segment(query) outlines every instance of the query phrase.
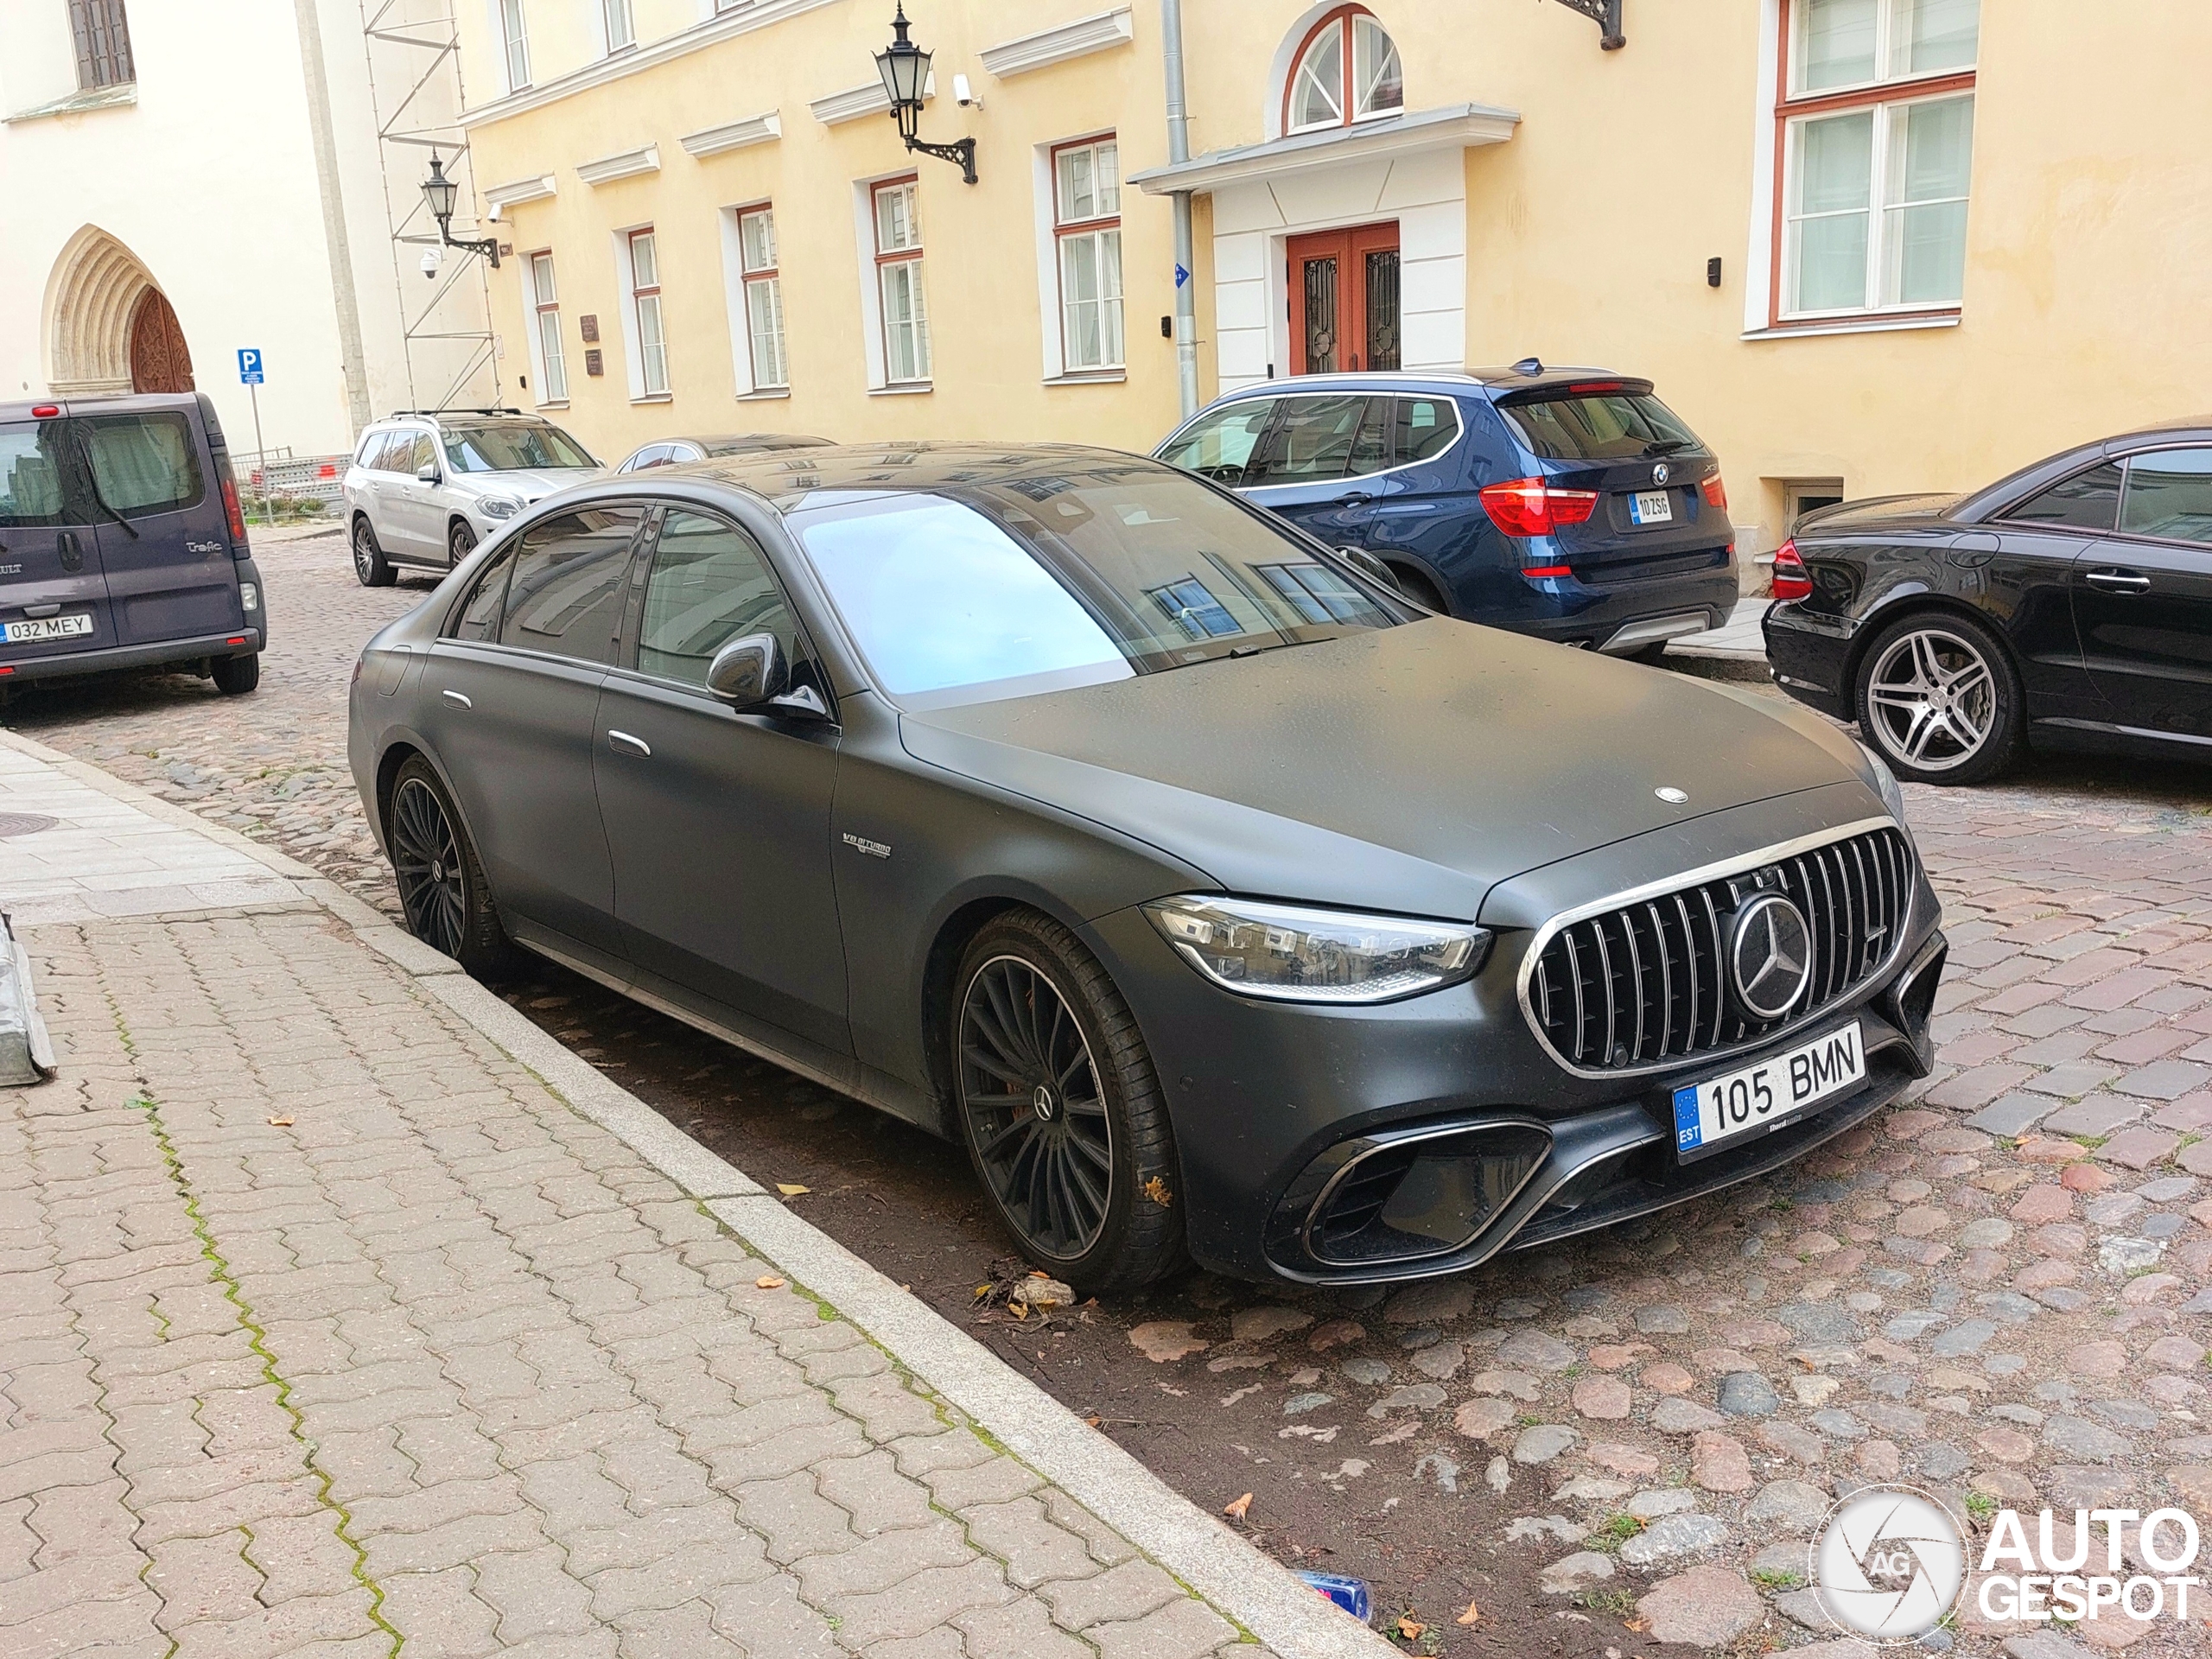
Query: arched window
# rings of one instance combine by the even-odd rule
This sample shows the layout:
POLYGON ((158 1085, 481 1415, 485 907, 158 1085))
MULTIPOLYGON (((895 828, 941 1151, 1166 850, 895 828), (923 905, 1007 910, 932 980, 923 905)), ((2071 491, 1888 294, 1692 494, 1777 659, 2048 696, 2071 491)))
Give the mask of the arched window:
POLYGON ((1397 48, 1375 17, 1358 7, 1346 6, 1329 13, 1309 32, 1294 60, 1286 94, 1284 129, 1287 133, 1302 132, 1399 112, 1403 107, 1402 71, 1397 48))

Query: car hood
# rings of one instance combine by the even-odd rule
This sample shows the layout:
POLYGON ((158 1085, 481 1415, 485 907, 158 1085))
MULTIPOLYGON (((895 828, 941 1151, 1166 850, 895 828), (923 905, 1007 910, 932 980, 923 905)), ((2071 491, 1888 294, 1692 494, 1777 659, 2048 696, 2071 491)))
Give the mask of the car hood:
POLYGON ((1225 891, 1472 919, 1491 887, 1519 874, 1646 832, 1757 801, 1848 781, 1867 785, 1868 811, 1880 811, 1866 759, 1850 737, 1805 710, 1757 694, 1440 618, 1061 692, 901 715, 902 742, 913 757, 1109 826, 1212 875, 1225 891), (1661 799, 1659 788, 1682 791, 1682 804, 1661 799))
POLYGON ((479 496, 506 495, 529 504, 561 489, 599 477, 602 469, 563 468, 543 468, 455 475, 453 482, 479 496))

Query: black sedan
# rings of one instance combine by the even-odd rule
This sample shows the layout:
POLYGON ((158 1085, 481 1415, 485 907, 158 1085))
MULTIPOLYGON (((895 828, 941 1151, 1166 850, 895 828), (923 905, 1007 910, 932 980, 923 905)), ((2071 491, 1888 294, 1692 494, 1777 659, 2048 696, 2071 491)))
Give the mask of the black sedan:
POLYGON ((1843 505, 1809 515, 1776 556, 1775 605, 1764 622, 1766 645, 1777 681, 1795 697, 1859 728, 1898 774, 1928 783, 1971 784, 1999 774, 2028 745, 2212 760, 2212 424, 2200 421, 2153 428, 2068 450, 1969 495, 1889 498, 1843 505))
POLYGON ((1785 704, 1426 613, 1334 552, 1223 488, 1152 461, 1072 446, 919 444, 741 458, 594 480, 533 506, 366 648, 351 696, 351 762, 416 933, 485 974, 519 945, 966 1146, 996 1209, 1034 1262, 1091 1292, 1139 1285, 1185 1259, 1253 1276, 1341 1284, 1438 1274, 1727 1185, 1801 1154, 1872 1112, 1929 1066, 1929 1017, 1946 950, 1891 776, 1847 734, 1785 704))

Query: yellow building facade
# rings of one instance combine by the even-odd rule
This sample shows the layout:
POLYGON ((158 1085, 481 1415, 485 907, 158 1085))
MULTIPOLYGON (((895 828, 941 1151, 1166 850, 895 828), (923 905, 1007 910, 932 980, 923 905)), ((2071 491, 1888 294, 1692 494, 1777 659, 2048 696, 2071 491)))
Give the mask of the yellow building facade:
POLYGON ((935 54, 920 137, 974 137, 976 175, 903 146, 873 58, 892 38, 887 0, 475 0, 460 9, 474 174, 505 257, 492 280, 506 385, 612 460, 660 436, 772 429, 854 441, 894 437, 1057 438, 1149 450, 1180 418, 1173 201, 1189 197, 1198 395, 1326 367, 1452 371, 1534 357, 1645 376, 1721 456, 1746 551, 1770 550, 1798 506, 1832 497, 1975 486, 2056 448, 2212 403, 2212 340, 2198 298, 2212 250, 2212 102, 2201 92, 2212 16, 2186 0, 2084 8, 2059 0, 1622 0, 1618 47, 1579 9, 1543 0, 1187 0, 1179 10, 1190 160, 1170 160, 1166 31, 1160 0, 912 0, 912 36, 935 54))

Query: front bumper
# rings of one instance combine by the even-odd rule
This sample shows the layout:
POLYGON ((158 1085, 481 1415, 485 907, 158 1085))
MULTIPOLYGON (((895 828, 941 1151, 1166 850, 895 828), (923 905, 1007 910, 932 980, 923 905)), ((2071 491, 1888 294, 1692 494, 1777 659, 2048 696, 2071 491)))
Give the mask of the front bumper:
POLYGON ((1497 1255, 1650 1212, 1753 1177, 1797 1157, 1872 1115, 1933 1065, 1929 1020, 1946 954, 1935 895, 1916 868, 1905 940, 1881 971, 1758 1047, 1696 1056, 1636 1076, 1575 1077, 1549 1058, 1530 1029, 1516 994, 1519 969, 1534 930, 1502 931, 1491 959, 1473 982, 1397 1003, 1349 1008, 1268 1003, 1236 997, 1205 982, 1171 951, 1135 910, 1102 918, 1088 930, 1136 1013, 1170 1104, 1182 1168, 1189 1249, 1205 1267, 1240 1276, 1323 1285, 1402 1281, 1463 1271, 1497 1255), (1672 1090, 1758 1063, 1855 1017, 1861 1022, 1867 1077, 1847 1094, 1690 1163, 1679 1162, 1673 1142, 1672 1090), (1375 1177, 1409 1192, 1433 1247, 1365 1255, 1332 1246, 1330 1228, 1358 1182, 1375 1177), (1479 1161, 1478 1149, 1508 1146, 1512 1160, 1479 1161))

